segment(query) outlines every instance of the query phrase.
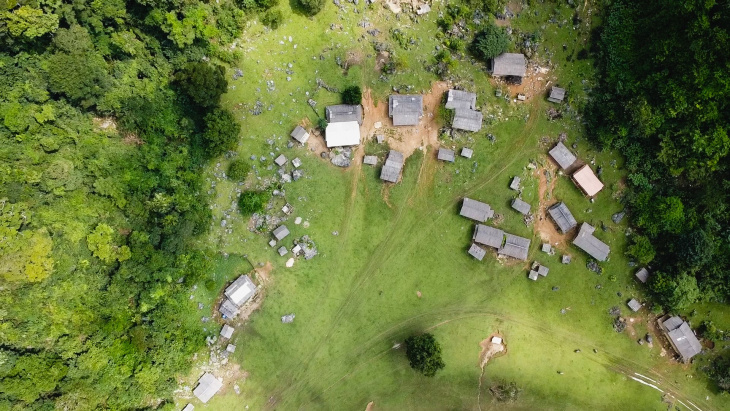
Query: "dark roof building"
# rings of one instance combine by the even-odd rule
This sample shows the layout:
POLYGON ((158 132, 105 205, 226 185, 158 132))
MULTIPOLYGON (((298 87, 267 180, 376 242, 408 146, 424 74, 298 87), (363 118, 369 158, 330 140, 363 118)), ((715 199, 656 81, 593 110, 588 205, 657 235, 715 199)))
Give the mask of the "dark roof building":
POLYGON ((505 234, 502 230, 481 224, 477 224, 475 230, 473 237, 473 241, 480 244, 495 248, 500 248, 503 243, 505 234))
POLYGON ((453 150, 443 148, 439 148, 437 157, 439 161, 440 160, 450 162, 454 162, 455 160, 455 154, 453 150))
POLYGON ((552 158, 563 170, 567 169, 573 165, 577 159, 577 158, 562 142, 558 142, 555 147, 550 150, 549 153, 552 158))
POLYGON ((668 319, 662 323, 662 327, 665 331, 672 345, 684 362, 688 362, 692 357, 700 353, 702 349, 701 344, 689 326, 688 323, 675 316, 668 319))
POLYGON ((274 229, 272 233, 277 240, 281 240, 290 234, 289 230, 288 229, 285 225, 282 225, 274 229))
POLYGON ((610 247, 592 234, 596 229, 587 223, 583 223, 577 236, 573 241, 573 244, 584 251, 597 260, 602 261, 606 260, 610 251, 610 247))
POLYGON ((290 135, 293 138, 297 141, 303 144, 307 141, 310 135, 309 134, 303 127, 299 126, 297 126, 290 135))
POLYGON ((538 272, 534 270, 530 270, 529 275, 528 273, 528 278, 534 281, 538 281, 536 280, 540 277, 539 276, 538 272))
POLYGON ((514 53, 504 53, 492 59, 491 70, 493 76, 507 76, 523 78, 526 74, 526 60, 524 54, 514 53))
POLYGON ((648 270, 646 268, 642 268, 637 271, 635 275, 642 283, 646 283, 648 279, 650 274, 648 270))
POLYGON ((512 208, 524 215, 526 215, 530 214, 530 211, 531 207, 529 204, 518 198, 515 198, 512 202, 511 207, 512 205, 512 208))
POLYGON ((349 122, 355 121, 360 125, 362 125, 363 119, 362 105, 349 105, 341 104, 339 105, 327 106, 325 109, 326 120, 330 123, 349 122))
POLYGON ((577 226, 577 222, 569 210, 564 202, 560 202, 555 204, 548 209, 548 213, 556 224, 562 233, 566 233, 571 230, 577 226))
POLYGON ((564 100, 565 94, 565 89, 557 87, 552 87, 550 94, 548 98, 548 101, 556 103, 560 103, 564 100))
POLYGON ((639 311, 641 307, 641 303, 637 300, 632 298, 627 304, 629 307, 633 312, 637 312, 639 311))
POLYGON ((403 154, 399 152, 391 149, 381 171, 380 177, 382 180, 394 183, 398 183, 397 182, 404 164, 404 158, 403 154))
POLYGON ((389 98, 389 115, 393 120, 393 126, 408 126, 417 125, 423 114, 423 103, 421 95, 391 95, 389 98))
POLYGON ((465 108, 456 108, 452 124, 452 128, 467 131, 476 132, 480 130, 482 126, 483 115, 481 112, 465 108))
POLYGON ((474 243, 472 243, 468 251, 468 253, 481 262, 486 254, 485 250, 474 243))
POLYGON ((468 92, 459 90, 449 89, 447 96, 447 100, 445 104, 445 109, 468 109, 472 110, 476 109, 476 101, 477 97, 475 93, 468 92))
POLYGON ((498 250, 498 254, 503 255, 509 256, 523 261, 527 260, 530 243, 529 239, 517 236, 510 234, 506 234, 505 242, 503 247, 498 250))
POLYGON ((460 215, 482 223, 493 216, 494 212, 488 204, 467 198, 464 198, 461 209, 460 215))

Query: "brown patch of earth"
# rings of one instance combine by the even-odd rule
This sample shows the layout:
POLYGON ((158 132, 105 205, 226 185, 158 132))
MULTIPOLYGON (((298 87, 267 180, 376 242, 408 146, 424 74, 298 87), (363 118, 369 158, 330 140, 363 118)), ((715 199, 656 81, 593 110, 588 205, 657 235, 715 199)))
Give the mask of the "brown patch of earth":
POLYGON ((353 66, 362 64, 365 57, 364 53, 360 50, 354 50, 347 53, 347 57, 345 61, 345 71, 347 72, 348 69, 353 66))
POLYGON ((553 192, 557 181, 556 168, 549 161, 547 166, 538 168, 535 171, 539 180, 539 201, 534 224, 534 230, 540 237, 543 242, 547 242, 556 247, 564 248, 567 238, 570 234, 561 234, 556 227, 548 215, 547 208, 555 203, 553 196, 553 192), (548 183, 545 173, 546 171, 551 173, 551 181, 548 183))
POLYGON ((512 99, 516 99, 517 95, 521 94, 525 95, 527 102, 536 96, 543 96, 551 82, 548 76, 550 69, 547 67, 543 67, 536 63, 528 63, 527 68, 526 75, 522 80, 522 84, 509 84, 498 78, 492 79, 496 86, 503 85, 507 87, 509 95, 512 99))
POLYGON ((381 51, 376 55, 375 62, 375 70, 379 72, 390 60, 390 56, 389 52, 385 51, 381 51))
POLYGON ((370 401, 367 405, 366 407, 366 411, 373 411, 374 409, 374 401, 370 401))
POLYGON ((218 395, 224 395, 231 390, 235 390, 234 386, 245 381, 250 374, 246 371, 241 369, 240 365, 230 360, 228 363, 222 366, 213 374, 218 378, 223 380, 223 385, 218 395))
POLYGON ((273 268, 272 262, 267 261, 263 267, 259 267, 255 268, 256 275, 259 282, 261 286, 265 286, 269 284, 271 280, 270 274, 273 268))

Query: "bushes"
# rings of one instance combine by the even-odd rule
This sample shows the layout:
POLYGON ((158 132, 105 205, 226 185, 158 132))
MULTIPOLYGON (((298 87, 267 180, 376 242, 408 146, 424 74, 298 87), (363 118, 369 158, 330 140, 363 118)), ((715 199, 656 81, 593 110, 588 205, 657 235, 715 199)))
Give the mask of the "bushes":
POLYGON ((227 85, 224 68, 218 65, 214 65, 204 62, 188 63, 181 72, 177 74, 176 78, 179 83, 181 88, 194 102, 203 107, 213 107, 217 106, 220 100, 220 96, 226 91, 227 85))
POLYGON ((325 4, 325 0, 298 0, 301 9, 305 14, 309 16, 313 16, 319 13, 323 9, 325 4))
POLYGON ((635 259, 641 265, 646 265, 654 259, 655 255, 655 251, 650 241, 647 237, 639 235, 632 236, 632 243, 627 250, 627 254, 635 259))
POLYGON ((434 376, 437 371, 445 367, 441 354, 441 347, 432 334, 427 333, 409 337, 405 340, 406 350, 406 354, 411 367, 425 375, 430 377, 434 376))
POLYGON ((231 113, 223 109, 217 108, 205 116, 204 120, 206 125, 206 129, 203 135, 205 143, 205 151, 211 157, 215 157, 235 148, 236 144, 241 128, 231 113))
POLYGON ((341 97, 343 104, 356 105, 361 104, 362 98, 362 92, 360 86, 350 86, 343 90, 341 97))
POLYGON ((269 193, 265 191, 244 191, 239 197, 238 204, 240 213, 246 216, 264 211, 267 202, 269 198, 269 193))
POLYGON ((274 30, 278 28, 283 21, 283 14, 281 10, 277 9, 272 9, 265 12, 261 19, 262 24, 274 30))
POLYGON ((471 45, 472 53, 477 57, 485 61, 493 58, 505 52, 509 44, 509 37, 504 29, 493 24, 489 24, 484 27, 475 37, 471 45))
POLYGON ((230 180, 235 181, 244 181, 251 169, 250 164, 244 160, 238 159, 231 162, 228 169, 227 176, 230 180))

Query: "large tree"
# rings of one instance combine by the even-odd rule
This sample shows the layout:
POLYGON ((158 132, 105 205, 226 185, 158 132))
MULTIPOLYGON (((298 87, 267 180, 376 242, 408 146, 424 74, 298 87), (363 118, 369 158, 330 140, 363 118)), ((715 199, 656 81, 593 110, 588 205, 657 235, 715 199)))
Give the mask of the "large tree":
POLYGON ((428 333, 424 333, 408 337, 405 341, 406 351, 406 355, 409 361, 410 366, 414 369, 429 377, 434 376, 437 372, 445 367, 441 354, 441 347, 432 334, 428 333))

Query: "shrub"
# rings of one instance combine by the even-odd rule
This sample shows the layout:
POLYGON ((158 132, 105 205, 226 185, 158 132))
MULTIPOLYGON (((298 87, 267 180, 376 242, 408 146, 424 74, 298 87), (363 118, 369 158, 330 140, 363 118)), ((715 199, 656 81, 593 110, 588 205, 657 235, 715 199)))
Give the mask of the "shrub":
POLYGON ((325 4, 325 0, 298 0, 300 6, 303 12, 309 16, 313 16, 319 13, 323 9, 325 4))
POLYGON ((261 20, 262 24, 274 30, 279 27, 283 20, 283 14, 281 10, 277 9, 272 9, 265 12, 261 20))
POLYGON ((327 120, 324 118, 319 118, 317 123, 318 127, 319 128, 323 131, 325 130, 328 124, 327 120))
POLYGON ((232 161, 228 168, 227 177, 231 180, 236 181, 240 181, 244 180, 250 171, 251 167, 249 163, 244 160, 239 159, 232 161))
POLYGON ((441 354, 441 347, 432 334, 425 333, 423 334, 409 337, 405 340, 406 350, 406 354, 411 367, 426 376, 434 376, 437 371, 445 367, 441 354))
POLYGON ((238 204, 240 212, 244 215, 249 215, 264 211, 267 202, 269 198, 269 193, 265 191, 244 191, 239 197, 238 204))
POLYGON ((655 255, 655 251, 650 241, 647 237, 639 235, 632 236, 632 244, 628 248, 626 253, 630 256, 636 259, 640 265, 646 265, 654 259, 655 255))
POLYGON ((512 402, 516 400, 522 390, 519 388, 515 382, 505 383, 507 382, 500 382, 490 387, 490 391, 497 401, 502 402, 512 402))
POLYGON ((356 86, 351 86, 346 88, 342 93, 342 100, 343 104, 357 105, 361 104, 362 98, 362 92, 360 87, 355 85, 356 86))
POLYGON ((484 27, 475 37, 472 43, 472 52, 479 58, 486 61, 506 52, 509 42, 509 37, 504 29, 493 24, 489 24, 484 27))
POLYGON ((205 116, 204 120, 206 129, 203 135, 205 142, 205 149, 209 156, 215 157, 235 148, 241 127, 236 121, 233 115, 227 110, 216 108, 205 116))

